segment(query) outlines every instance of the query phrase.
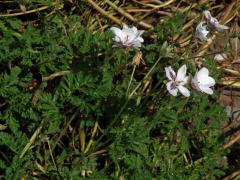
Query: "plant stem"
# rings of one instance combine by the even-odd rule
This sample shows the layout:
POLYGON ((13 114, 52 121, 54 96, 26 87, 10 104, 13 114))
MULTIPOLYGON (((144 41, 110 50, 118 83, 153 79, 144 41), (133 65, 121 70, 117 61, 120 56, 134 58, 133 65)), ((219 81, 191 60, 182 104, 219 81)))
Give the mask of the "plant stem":
POLYGON ((22 159, 25 154, 29 149, 34 142, 41 131, 42 128, 45 121, 45 119, 43 119, 40 124, 39 126, 32 136, 29 141, 23 149, 20 155, 20 159, 22 159))
POLYGON ((50 143, 48 137, 47 139, 47 143, 49 148, 50 154, 51 157, 53 162, 54 166, 58 172, 58 169, 55 162, 52 151, 50 143))
POLYGON ((156 66, 159 62, 161 58, 159 57, 158 59, 149 71, 145 76, 141 82, 139 82, 139 83, 136 87, 130 94, 128 97, 129 100, 138 89, 141 85, 150 75, 156 66))
POLYGON ((131 76, 127 90, 127 94, 126 92, 127 95, 132 81, 133 77, 134 74, 136 69, 136 65, 135 64, 131 75, 131 76))
POLYGON ((93 143, 93 139, 97 131, 98 123, 98 121, 95 122, 95 123, 91 137, 91 139, 90 139, 86 148, 84 152, 85 155, 89 150, 91 146, 93 143))

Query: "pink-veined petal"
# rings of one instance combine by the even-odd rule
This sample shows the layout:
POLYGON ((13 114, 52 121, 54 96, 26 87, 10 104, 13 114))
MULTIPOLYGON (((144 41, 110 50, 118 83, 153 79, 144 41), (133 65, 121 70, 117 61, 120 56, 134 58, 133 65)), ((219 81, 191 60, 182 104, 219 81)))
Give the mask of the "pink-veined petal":
POLYGON ((182 86, 179 86, 177 87, 181 94, 185 96, 185 97, 189 97, 190 96, 190 92, 186 87, 182 86))
POLYGON ((171 81, 169 82, 168 82, 166 86, 167 86, 167 89, 170 94, 174 96, 177 96, 178 89, 176 88, 172 88, 173 85, 171 84, 174 82, 171 81))
POLYGON ((174 71, 171 67, 172 66, 167 66, 169 67, 165 67, 165 69, 166 75, 169 80, 175 80, 176 76, 175 72, 174 71))
POLYGON ((180 67, 177 73, 176 81, 183 81, 185 79, 186 75, 187 68, 186 65, 184 65, 180 67))

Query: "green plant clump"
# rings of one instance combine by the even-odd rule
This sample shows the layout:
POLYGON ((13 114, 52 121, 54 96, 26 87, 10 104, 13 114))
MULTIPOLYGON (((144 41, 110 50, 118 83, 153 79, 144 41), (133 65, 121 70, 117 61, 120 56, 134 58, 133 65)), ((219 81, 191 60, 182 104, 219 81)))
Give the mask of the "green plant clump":
MULTIPOLYGON (((145 41, 141 49, 143 59, 137 67, 132 62, 134 58, 139 53, 139 49, 127 49, 114 45, 112 32, 108 30, 90 31, 81 25, 79 16, 73 15, 64 17, 56 11, 50 15, 41 17, 41 22, 34 26, 31 22, 24 25, 17 18, 5 18, 0 21, 0 155, 0 171, 1 179, 110 179, 134 179, 138 180, 167 179, 216 179, 224 175, 225 167, 223 161, 226 154, 223 145, 221 126, 226 119, 224 108, 217 103, 218 94, 216 90, 212 96, 192 90, 189 98, 179 95, 175 98, 169 94, 166 88, 167 79, 164 68, 170 65, 176 70, 183 64, 186 64, 189 71, 192 75, 197 71, 188 55, 177 54, 174 50, 178 45, 173 42, 171 37, 182 33, 183 15, 179 14, 156 25, 154 31, 157 37, 153 39, 148 36, 146 31, 143 35, 145 41)), ((220 73, 210 58, 204 64, 210 71, 211 76, 218 80, 220 73)))

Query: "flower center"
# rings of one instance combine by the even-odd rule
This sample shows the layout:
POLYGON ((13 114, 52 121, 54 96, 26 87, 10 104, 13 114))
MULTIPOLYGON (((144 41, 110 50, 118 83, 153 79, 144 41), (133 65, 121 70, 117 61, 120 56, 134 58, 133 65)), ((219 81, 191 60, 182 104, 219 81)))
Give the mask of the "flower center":
POLYGON ((171 90, 174 89, 176 89, 177 85, 177 84, 174 80, 172 84, 171 82, 171 87, 170 85, 171 90))
POLYGON ((171 87, 170 85, 171 89, 176 89, 178 85, 179 87, 180 83, 184 82, 182 81, 178 81, 174 80, 173 82, 172 80, 171 87))

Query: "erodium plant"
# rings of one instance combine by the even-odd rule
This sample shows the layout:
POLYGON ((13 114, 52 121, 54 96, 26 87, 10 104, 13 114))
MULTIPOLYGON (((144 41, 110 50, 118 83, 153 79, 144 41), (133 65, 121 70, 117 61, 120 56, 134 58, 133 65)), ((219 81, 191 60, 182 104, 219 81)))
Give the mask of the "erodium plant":
POLYGON ((38 25, 34 26, 30 23, 23 25, 19 19, 8 18, 0 21, 0 134, 0 175, 2 179, 137 179, 141 180, 164 179, 215 179, 223 175, 225 167, 223 161, 226 153, 223 149, 221 126, 226 119, 224 109, 217 102, 218 92, 211 93, 209 87, 214 85, 213 80, 208 77, 209 73, 217 82, 220 74, 215 64, 210 58, 202 64, 208 69, 207 74, 201 75, 203 70, 197 70, 187 55, 178 54, 173 50, 178 46, 171 41, 172 37, 181 33, 185 15, 178 13, 173 17, 155 25, 154 32, 157 37, 153 39, 133 26, 117 27, 103 31, 92 32, 81 25, 79 16, 73 15, 63 17, 56 12, 50 15, 42 16, 38 25), (185 77, 197 74, 193 81, 195 91, 190 85, 191 79, 185 77), (174 91, 178 91, 188 97, 184 97, 174 91), (172 69, 178 70, 182 71, 176 74, 172 69), (133 58, 136 63, 132 64, 133 58))

